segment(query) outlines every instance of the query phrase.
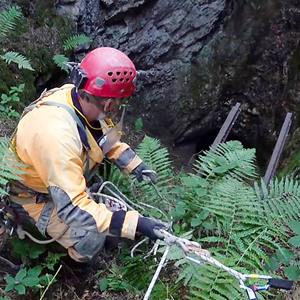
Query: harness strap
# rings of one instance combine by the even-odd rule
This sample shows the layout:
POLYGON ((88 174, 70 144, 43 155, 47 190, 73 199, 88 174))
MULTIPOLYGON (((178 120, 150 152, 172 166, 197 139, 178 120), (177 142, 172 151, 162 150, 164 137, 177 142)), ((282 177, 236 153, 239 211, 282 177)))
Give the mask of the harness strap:
POLYGON ((34 190, 27 187, 21 183, 17 181, 10 181, 8 185, 6 187, 7 192, 10 196, 10 200, 21 205, 37 203, 45 203, 52 199, 51 198, 49 194, 44 193, 40 193, 34 190))
POLYGON ((37 222, 36 226, 43 236, 46 236, 46 232, 47 226, 51 217, 52 213, 54 209, 54 205, 53 201, 48 201, 44 206, 40 216, 37 222))
MULTIPOLYGON (((38 106, 43 105, 56 106, 64 108, 73 118, 74 119, 81 130, 80 133, 83 134, 83 137, 86 142, 88 140, 86 131, 85 126, 78 116, 76 114, 74 110, 68 106, 64 104, 58 102, 50 101, 43 101, 39 103, 38 100, 42 99, 43 97, 43 93, 40 98, 25 108, 24 113, 22 116, 34 109, 36 107, 40 107, 38 106)), ((86 178, 87 182, 91 177, 89 167, 89 157, 88 152, 89 148, 86 147, 84 142, 83 144, 87 150, 87 154, 86 169, 84 173, 84 177, 86 178)), ((48 93, 44 93, 44 97, 46 94, 46 97, 48 93)), ((55 88, 54 92, 57 90, 55 88)))

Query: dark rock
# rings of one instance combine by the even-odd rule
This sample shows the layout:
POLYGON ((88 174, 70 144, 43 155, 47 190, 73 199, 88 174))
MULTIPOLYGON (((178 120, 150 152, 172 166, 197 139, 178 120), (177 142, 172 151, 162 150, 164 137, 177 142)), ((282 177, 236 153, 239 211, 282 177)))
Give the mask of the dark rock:
POLYGON ((142 70, 144 75, 138 86, 138 91, 132 105, 132 113, 127 122, 133 122, 141 114, 146 133, 159 139, 173 151, 183 157, 180 163, 187 163, 195 152, 208 147, 213 140, 231 108, 237 102, 242 103, 242 111, 229 137, 241 140, 245 146, 257 148, 259 164, 264 168, 270 156, 287 111, 294 112, 294 130, 298 123, 299 73, 299 48, 300 4, 293 0, 280 1, 238 0, 231 1, 217 0, 198 1, 194 0, 169 1, 165 0, 150 1, 144 0, 134 1, 122 0, 80 1, 57 1, 58 12, 63 13, 70 12, 77 23, 78 31, 91 36, 94 41, 91 47, 106 46, 115 47, 125 52, 134 62, 138 70, 142 70), (181 148, 184 155, 180 155, 181 148))

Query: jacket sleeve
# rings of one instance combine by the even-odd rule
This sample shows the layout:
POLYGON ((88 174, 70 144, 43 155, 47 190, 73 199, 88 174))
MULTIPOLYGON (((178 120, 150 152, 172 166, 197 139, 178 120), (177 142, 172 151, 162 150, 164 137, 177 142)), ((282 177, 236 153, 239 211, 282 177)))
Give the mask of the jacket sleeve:
POLYGON ((120 141, 121 135, 119 129, 118 124, 108 130, 109 125, 114 124, 108 119, 100 121, 103 128, 104 135, 97 141, 99 146, 103 151, 106 157, 117 165, 117 167, 125 173, 129 174, 138 166, 142 163, 141 159, 129 145, 125 143, 120 141))
POLYGON ((128 174, 130 173, 138 166, 142 163, 142 160, 128 144, 119 141, 114 144, 114 145, 111 150, 107 153, 106 157, 115 163, 123 172, 128 174))
MULTIPOLYGON (((115 229, 111 232, 118 232, 121 236, 134 239, 138 218, 138 212, 132 210, 123 214, 125 215, 115 214, 108 210, 104 204, 98 204, 85 193, 86 183, 83 172, 85 156, 83 147, 78 132, 76 123, 70 115, 61 108, 56 107, 46 108, 56 111, 52 115, 51 124, 49 124, 49 118, 44 120, 40 120, 39 126, 31 122, 24 120, 23 125, 18 127, 17 136, 17 148, 18 154, 22 161, 30 165, 34 168, 49 191, 51 195, 61 221, 73 227, 79 227, 88 231, 109 232, 111 227, 115 229), (30 132, 30 138, 27 136, 30 132)), ((38 109, 45 109, 43 106, 38 109)), ((23 119, 27 118, 28 114, 23 119)))

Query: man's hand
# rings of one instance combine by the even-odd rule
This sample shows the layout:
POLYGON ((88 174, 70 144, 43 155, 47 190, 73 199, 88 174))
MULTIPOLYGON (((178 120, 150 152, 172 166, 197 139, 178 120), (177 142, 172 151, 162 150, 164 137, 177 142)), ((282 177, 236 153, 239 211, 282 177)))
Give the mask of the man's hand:
POLYGON ((152 218, 143 217, 139 217, 138 221, 137 230, 135 230, 145 236, 149 237, 151 240, 162 239, 162 237, 157 235, 154 230, 155 229, 160 229, 167 230, 169 229, 169 225, 168 224, 156 219, 152 218))
POLYGON ((143 180, 149 180, 154 184, 156 183, 156 179, 157 175, 155 171, 151 170, 143 163, 141 163, 138 167, 133 170, 132 173, 140 183, 143 180))

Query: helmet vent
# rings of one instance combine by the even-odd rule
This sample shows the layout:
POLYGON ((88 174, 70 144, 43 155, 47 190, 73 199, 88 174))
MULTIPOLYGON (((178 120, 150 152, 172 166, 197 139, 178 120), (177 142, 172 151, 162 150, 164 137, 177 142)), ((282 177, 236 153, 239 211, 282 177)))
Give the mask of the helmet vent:
POLYGON ((108 76, 112 76, 113 74, 113 72, 108 72, 108 74, 107 72, 108 76))
POLYGON ((121 72, 120 73, 119 71, 115 73, 119 76, 121 75, 121 72))

